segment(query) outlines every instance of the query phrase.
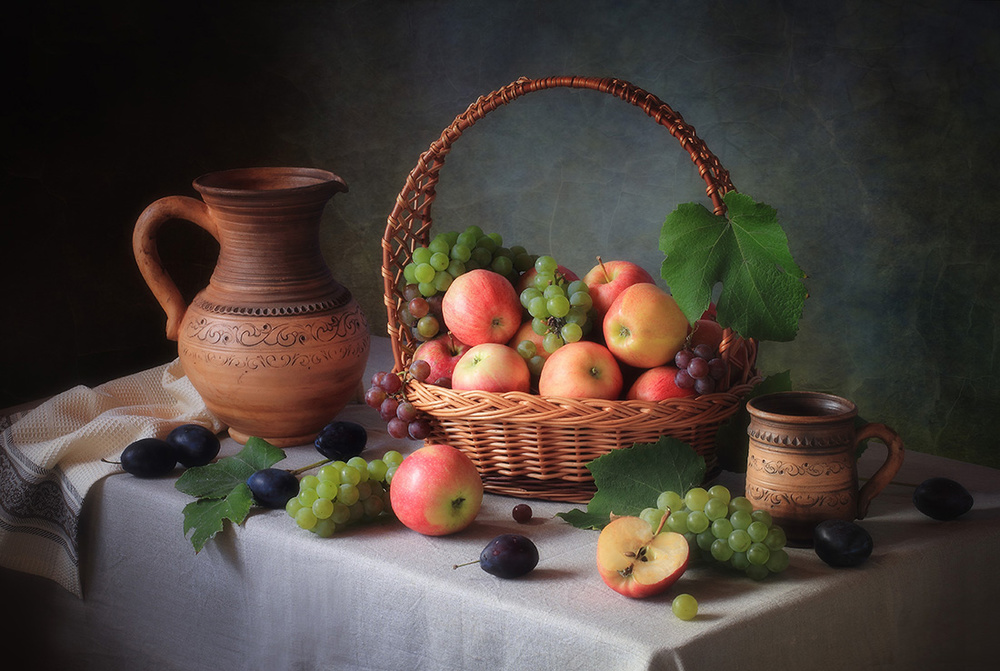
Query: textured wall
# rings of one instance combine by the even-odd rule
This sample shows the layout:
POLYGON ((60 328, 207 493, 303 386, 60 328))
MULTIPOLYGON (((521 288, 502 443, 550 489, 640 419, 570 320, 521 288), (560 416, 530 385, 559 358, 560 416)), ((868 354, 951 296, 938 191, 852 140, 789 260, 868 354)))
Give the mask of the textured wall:
MULTIPOLYGON (((354 291, 377 332, 385 326, 379 275, 379 236, 406 175, 441 130, 475 98, 518 78, 568 74, 621 77, 661 97, 685 117, 729 170, 737 188, 777 208, 811 293, 796 341, 764 344, 759 362, 766 373, 790 369, 797 387, 832 391, 856 399, 864 416, 896 426, 910 447, 1000 467, 991 425, 1000 403, 996 277, 998 273, 996 109, 1000 108, 1000 4, 985 2, 611 2, 558 0, 543 2, 210 2, 212 9, 182 10, 173 5, 104 9, 101 4, 36 3, 17 9, 5 29, 19 25, 3 176, 5 241, 2 279, 8 315, 1 336, 0 406, 159 363, 176 352, 162 339, 163 316, 135 270, 130 247, 131 227, 144 206, 161 195, 192 194, 190 179, 210 170, 265 164, 311 165, 335 171, 351 185, 350 193, 336 197, 324 218, 323 249, 336 276, 354 291)), ((664 217, 679 203, 704 199, 703 187, 686 155, 666 132, 632 106, 595 92, 558 90, 533 94, 495 112, 464 134, 447 160, 434 208, 435 225, 444 229, 475 223, 539 252, 551 252, 580 273, 589 269, 595 255, 636 260, 658 275, 657 235, 664 217)), ((206 282, 217 251, 200 231, 180 223, 164 234, 163 254, 189 296, 206 282)))

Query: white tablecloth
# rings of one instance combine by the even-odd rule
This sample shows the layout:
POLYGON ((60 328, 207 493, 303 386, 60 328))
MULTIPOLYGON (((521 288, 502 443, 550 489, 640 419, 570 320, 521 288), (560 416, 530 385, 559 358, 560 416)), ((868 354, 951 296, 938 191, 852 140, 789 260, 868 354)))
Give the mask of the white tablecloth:
MULTIPOLYGON (((123 474, 109 476, 92 487, 83 507, 80 542, 84 597, 82 601, 50 581, 6 570, 0 573, 4 610, 15 615, 2 625, 3 654, 17 664, 35 663, 37 668, 194 670, 199 669, 494 669, 844 669, 991 668, 1000 589, 995 558, 1000 545, 1000 471, 910 452, 896 481, 913 484, 933 475, 947 475, 964 483, 976 497, 976 508, 959 520, 943 524, 926 518, 911 506, 912 487, 893 484, 874 502, 864 524, 877 544, 870 561, 856 569, 830 569, 809 549, 792 549, 789 570, 758 583, 714 567, 692 567, 665 596, 631 601, 606 588, 595 569, 596 532, 575 529, 553 515, 572 505, 531 501, 536 520, 526 527, 510 519, 515 499, 488 495, 476 524, 459 535, 431 538, 409 531, 396 522, 363 527, 324 540, 297 528, 283 511, 253 512, 243 527, 227 529, 197 555, 182 534, 182 507, 192 499, 174 490, 175 478, 145 481, 123 474), (472 566, 453 571, 452 564, 476 558, 489 539, 502 532, 526 533, 537 543, 541 559, 535 571, 520 580, 500 580, 472 566), (681 591, 693 594, 701 603, 697 620, 683 623, 671 614, 670 600, 681 591)), ((363 422, 370 428, 370 457, 392 447, 406 452, 416 446, 388 438, 373 410, 352 405, 340 417, 363 422)), ((288 466, 309 464, 317 458, 312 448, 290 448, 288 466)), ((388 362, 387 341, 376 339, 370 369, 377 370, 388 362)), ((883 449, 873 445, 862 462, 862 476, 874 470, 883 449)), ((741 477, 724 473, 722 482, 740 489, 741 477)), ((226 439, 222 454, 233 454, 239 446, 226 439)))

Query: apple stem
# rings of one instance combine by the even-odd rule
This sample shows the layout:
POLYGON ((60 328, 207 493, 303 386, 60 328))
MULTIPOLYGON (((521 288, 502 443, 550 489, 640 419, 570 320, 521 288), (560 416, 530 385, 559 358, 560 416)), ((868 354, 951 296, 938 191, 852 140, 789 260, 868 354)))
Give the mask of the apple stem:
POLYGON ((466 566, 479 563, 481 561, 477 559, 477 560, 453 565, 453 570, 466 566))
POLYGON ((611 280, 602 259, 599 254, 596 258, 604 274, 606 282, 610 282, 611 280))
POLYGON ((658 535, 661 531, 669 516, 671 512, 669 508, 667 508, 658 525, 655 531, 654 536, 658 535))
POLYGON ((329 459, 325 459, 318 462, 293 470, 288 471, 292 474, 296 476, 300 474, 313 469, 324 465, 334 460, 329 459))

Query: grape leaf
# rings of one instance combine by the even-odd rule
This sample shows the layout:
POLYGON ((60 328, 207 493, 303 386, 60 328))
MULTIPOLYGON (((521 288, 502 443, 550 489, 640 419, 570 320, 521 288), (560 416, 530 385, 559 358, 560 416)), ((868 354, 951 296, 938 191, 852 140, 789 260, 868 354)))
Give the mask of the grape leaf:
POLYGON ((228 519, 238 525, 244 522, 253 504, 253 497, 246 483, 247 478, 258 470, 270 467, 286 457, 284 451, 257 437, 250 437, 239 453, 203 466, 193 467, 184 472, 175 484, 175 488, 184 493, 194 496, 197 500, 185 506, 183 530, 185 537, 191 532, 191 541, 196 552, 200 551, 206 542, 223 529, 224 521, 228 519))
POLYGON ((669 490, 682 493, 702 482, 706 471, 705 461, 692 447, 676 439, 663 436, 655 443, 637 443, 633 447, 614 450, 588 463, 587 467, 593 475, 597 491, 584 511, 578 509, 556 514, 577 528, 602 529, 610 520, 610 515, 638 515, 644 508, 654 506, 657 498, 661 492, 669 490))
POLYGON ((184 536, 193 530, 190 540, 197 554, 203 548, 205 543, 222 530, 226 519, 238 525, 243 523, 253 505, 253 498, 249 487, 244 482, 231 490, 229 494, 222 498, 200 498, 183 508, 184 520, 184 536))
POLYGON ((661 230, 659 246, 666 256, 661 267, 661 274, 682 311, 692 324, 709 307, 715 286, 721 282, 721 291, 716 305, 718 321, 743 337, 760 340, 789 341, 795 337, 807 292, 801 280, 806 276, 792 258, 785 233, 778 222, 776 210, 743 194, 731 190, 723 198, 727 211, 726 215, 716 215, 699 203, 682 204, 668 215, 661 230))

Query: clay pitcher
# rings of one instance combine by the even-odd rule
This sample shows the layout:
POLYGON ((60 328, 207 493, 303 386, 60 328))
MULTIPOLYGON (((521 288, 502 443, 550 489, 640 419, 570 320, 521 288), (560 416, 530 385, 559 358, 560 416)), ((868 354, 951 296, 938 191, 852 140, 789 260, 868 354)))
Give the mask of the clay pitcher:
POLYGON ((883 424, 869 423, 856 428, 857 407, 849 400, 830 394, 792 391, 763 395, 746 402, 751 419, 748 430, 749 440, 745 495, 757 508, 767 510, 786 533, 791 545, 811 545, 815 525, 827 519, 855 520, 864 518, 871 502, 895 476, 903 462, 904 450, 901 437, 883 424), (856 455, 858 443, 870 438, 883 442, 887 449, 886 459, 874 475, 859 489, 856 455))
POLYGON ((369 331, 365 318, 348 289, 336 282, 320 252, 319 231, 322 210, 335 194, 349 190, 341 178, 324 170, 304 168, 252 168, 210 173, 193 180, 202 200, 184 196, 167 196, 149 205, 136 222, 133 239, 134 255, 143 276, 167 315, 166 337, 178 341, 178 351, 185 373, 210 410, 229 427, 230 436, 242 443, 254 435, 281 447, 308 443, 357 394, 369 352, 369 331), (156 233, 165 222, 179 219, 193 222, 217 238, 221 250, 209 283, 188 306, 161 263, 156 246, 156 233))

